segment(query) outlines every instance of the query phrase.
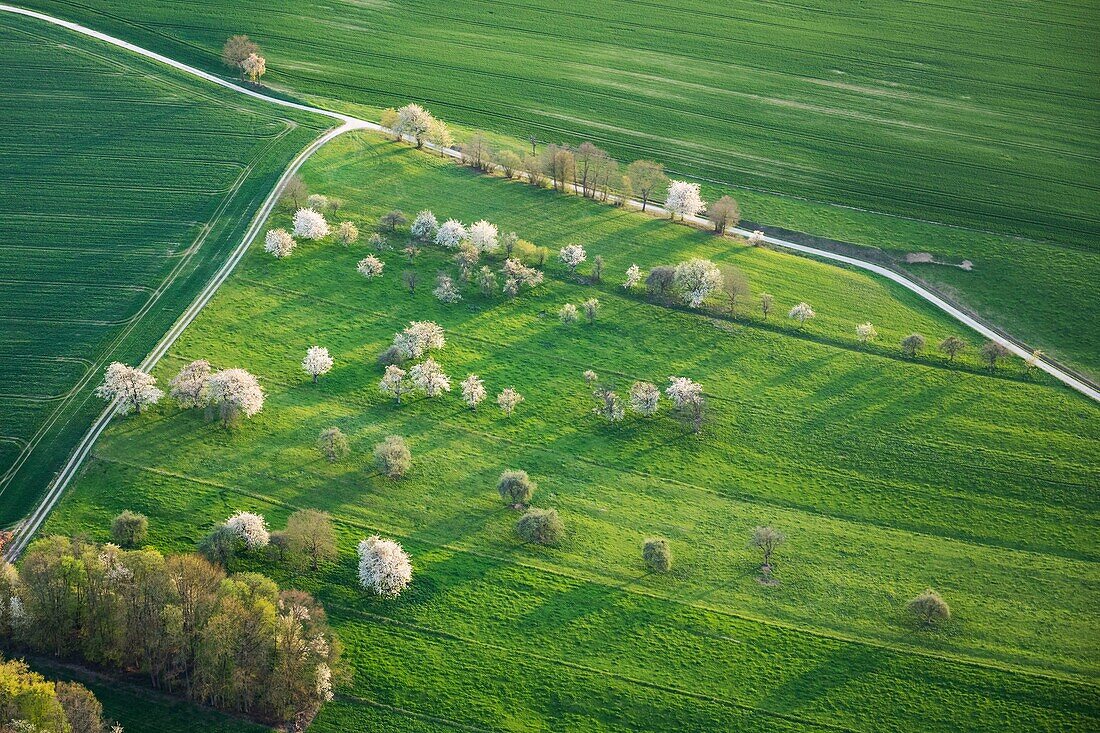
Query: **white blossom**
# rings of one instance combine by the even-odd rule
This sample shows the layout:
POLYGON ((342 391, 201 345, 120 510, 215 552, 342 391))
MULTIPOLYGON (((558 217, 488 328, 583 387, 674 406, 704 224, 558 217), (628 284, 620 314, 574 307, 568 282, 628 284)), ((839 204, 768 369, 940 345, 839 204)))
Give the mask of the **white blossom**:
POLYGON ((323 214, 310 208, 301 208, 293 216, 293 230, 294 236, 312 240, 317 240, 321 239, 329 234, 330 228, 323 214))
POLYGON ((157 388, 155 378, 139 369, 114 361, 106 370, 103 382, 96 390, 97 395, 108 401, 119 400, 118 412, 124 415, 134 412, 140 413, 144 406, 156 404, 163 396, 163 391, 157 388))
POLYGON ((332 682, 332 673, 328 664, 321 662, 316 669, 316 690, 317 698, 323 702, 331 702, 334 698, 332 682))
POLYGON ((630 406, 636 412, 645 416, 651 416, 657 412, 659 408, 660 391, 654 384, 642 381, 637 381, 633 383, 630 392, 630 406))
POLYGON ((292 253, 295 246, 295 242, 292 236, 284 228, 270 229, 265 236, 265 240, 264 251, 278 258, 283 258, 288 256, 292 253))
POLYGON ((702 389, 701 385, 685 377, 670 376, 669 379, 670 384, 665 390, 666 395, 673 401, 677 408, 699 401, 702 396, 702 389))
POLYGON ((428 397, 435 397, 451 389, 450 379, 435 360, 430 357, 423 362, 415 365, 409 370, 409 375, 416 388, 426 393, 428 397))
POLYGON ((345 245, 349 245, 359 240, 360 233, 358 227, 351 221, 343 221, 338 226, 336 232, 338 240, 345 245))
POLYGON ((416 141, 417 147, 421 146, 423 141, 432 125, 434 119, 428 111, 414 103, 403 106, 397 110, 397 118, 393 130, 396 134, 410 136, 416 141))
POLYGON ((399 366, 392 364, 386 367, 382 378, 379 383, 379 390, 384 394, 394 397, 399 404, 403 395, 413 391, 413 386, 407 376, 407 372, 399 366))
POLYGON ((475 409, 486 397, 486 391, 483 382, 479 376, 475 374, 470 374, 467 378, 460 383, 462 391, 462 397, 465 402, 471 409, 475 409))
POLYGON ((680 214, 681 218, 688 216, 695 216, 705 209, 706 204, 701 197, 699 184, 682 181, 672 180, 669 184, 666 198, 665 207, 672 215, 680 214))
POLYGON ((568 267, 570 271, 575 271, 578 265, 585 261, 587 258, 586 252, 582 246, 578 244, 568 244, 560 249, 559 254, 559 259, 568 267))
POLYGON ((792 308, 788 313, 788 317, 799 321, 800 326, 804 324, 806 320, 816 317, 816 314, 812 307, 805 302, 801 302, 792 308))
POLYGON ((170 397, 176 401, 181 408, 194 408, 204 405, 203 392, 206 381, 212 372, 211 366, 207 360, 196 360, 182 368, 178 374, 170 382, 170 397))
POLYGON ((425 241, 434 239, 439 228, 437 219, 432 211, 428 210, 422 210, 417 214, 411 227, 411 233, 414 238, 425 241))
POLYGON ((610 389, 600 389, 595 392, 595 396, 599 402, 598 406, 592 410, 594 413, 612 423, 619 422, 625 417, 625 409, 618 394, 610 389))
POLYGON ((225 524, 244 544, 248 550, 254 550, 268 546, 270 539, 270 535, 265 518, 261 515, 249 512, 239 511, 227 519, 225 524))
POLYGON ((578 309, 573 303, 568 303, 563 305, 559 312, 559 317, 562 322, 567 325, 575 324, 578 320, 578 309))
POLYGON ((878 333, 874 326, 869 322, 865 322, 856 326, 855 331, 860 342, 864 344, 874 340, 878 335, 878 333))
POLYGON ((334 362, 326 347, 312 346, 307 351, 307 353, 302 362, 302 369, 311 376, 315 384, 319 376, 328 373, 331 369, 334 362))
POLYGON ((485 220, 481 220, 471 225, 467 233, 467 237, 471 244, 477 247, 480 252, 489 253, 496 251, 499 247, 497 226, 485 220))
POLYGON ((448 248, 455 248, 468 237, 466 227, 459 221, 454 219, 450 219, 439 226, 435 235, 435 243, 448 248))
POLYGON ((674 274, 673 289, 678 293, 685 304, 692 308, 698 308, 711 293, 721 288, 723 284, 723 276, 718 267, 712 261, 701 259, 693 259, 676 265, 674 274))
POLYGON ((393 345, 404 358, 414 360, 420 358, 429 351, 443 349, 446 343, 443 328, 431 321, 413 321, 401 332, 395 335, 393 345))
POLYGON ((369 255, 359 261, 357 265, 358 272, 368 279, 382 277, 384 266, 384 262, 374 255, 369 255))
POLYGON ((624 288, 629 290, 634 288, 641 281, 641 270, 637 264, 632 264, 626 271, 626 277, 623 284, 624 288))
POLYGON ((248 77, 250 81, 255 82, 266 72, 266 62, 264 57, 252 52, 249 56, 242 60, 240 65, 243 72, 248 77))
POLYGON ((503 289, 506 294, 512 297, 519 293, 521 286, 532 288, 542 283, 544 276, 542 272, 536 269, 525 266, 518 260, 510 258, 505 260, 502 267, 502 273, 505 279, 503 289))
POLYGON ((506 416, 510 416, 518 404, 524 400, 523 396, 513 388, 509 387, 501 391, 497 398, 498 405, 502 411, 506 416))
POLYGON ((748 238, 748 243, 753 246, 761 246, 765 241, 765 235, 763 231, 759 230, 754 230, 748 238))
POLYGON ((443 303, 452 304, 462 300, 462 296, 455 284, 453 280, 449 275, 441 273, 437 278, 436 288, 432 291, 434 296, 443 303))
POLYGON ((597 373, 592 370, 586 370, 581 374, 586 383, 593 384, 598 381, 599 378, 597 373))
POLYGON ((223 421, 228 424, 236 415, 241 414, 251 417, 260 412, 264 403, 264 394, 255 376, 241 368, 233 368, 217 372, 208 378, 204 390, 205 402, 220 407, 223 421))
POLYGON ((358 571, 359 581, 363 587, 383 597, 392 598, 397 596, 410 584, 412 577, 412 566, 408 555, 398 543, 375 535, 361 541, 358 546, 359 562, 358 571))

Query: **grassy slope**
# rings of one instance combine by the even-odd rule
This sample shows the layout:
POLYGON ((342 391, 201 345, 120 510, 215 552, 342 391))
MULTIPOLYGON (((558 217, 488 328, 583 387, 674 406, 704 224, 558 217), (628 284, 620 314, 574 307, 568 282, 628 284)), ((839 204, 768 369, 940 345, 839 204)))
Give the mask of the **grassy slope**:
POLYGON ((1100 325, 1076 314, 1096 312, 1099 166, 1093 142, 1100 127, 1100 93, 1092 69, 1100 33, 1100 11, 1094 1, 1074 10, 1062 3, 1027 4, 854 2, 803 4, 780 2, 570 2, 333 2, 304 9, 301 3, 235 0, 214 11, 194 0, 115 3, 32 0, 31 4, 114 32, 215 70, 218 50, 228 32, 249 32, 267 50, 271 81, 324 103, 375 116, 379 107, 418 99, 449 121, 523 139, 533 134, 546 141, 594 139, 625 160, 653 156, 675 171, 708 180, 709 196, 735 186, 747 219, 904 253, 927 250, 953 262, 973 260, 972 273, 932 264, 912 268, 1011 332, 1094 374, 1100 373, 1100 325))
POLYGON ((0 395, 0 527, 12 523, 27 512, 102 405, 91 392, 109 360, 140 361, 238 243, 249 220, 289 160, 324 127, 321 119, 243 100, 120 51, 35 20, 4 14, 0 18, 0 105, 4 110, 4 134, 0 140, 0 274, 0 375, 7 386, 0 395))
MULTIPOLYGON (((260 510, 278 527, 294 507, 327 507, 341 520, 342 561, 311 577, 257 564, 320 595, 330 611, 356 673, 318 722, 322 731, 395 715, 411 730, 437 728, 441 719, 487 729, 726 729, 739 726, 811 729, 828 723, 862 729, 1068 730, 1097 724, 1097 592, 1097 407, 1061 386, 1023 381, 1018 363, 997 377, 930 358, 914 364, 888 349, 861 351, 850 336, 854 323, 870 318, 890 344, 913 329, 938 338, 959 332, 953 323, 896 288, 867 277, 466 171, 427 155, 363 136, 338 140, 311 160, 304 172, 314 189, 346 199, 343 213, 367 226, 387 209, 431 207, 443 217, 488 218, 552 249, 576 239, 607 259, 609 280, 594 293, 552 265, 547 284, 511 303, 471 295, 460 305, 442 306, 423 287, 411 298, 400 287, 401 255, 389 251, 385 278, 368 283, 353 271, 366 246, 303 245, 289 260, 275 261, 255 249, 157 371, 162 380, 192 357, 251 369, 270 393, 264 413, 229 434, 170 407, 114 425, 46 530, 103 535, 110 516, 126 506, 153 516, 152 539, 160 547, 187 550, 210 525, 239 507, 260 510), (783 320, 720 322, 647 303, 616 286, 626 265, 671 262, 691 253, 736 263, 782 307, 807 298, 822 315, 801 335, 783 320), (397 329, 412 318, 434 318, 449 330, 441 362, 456 380, 476 370, 494 391, 513 384, 528 398, 510 421, 489 407, 471 415, 453 397, 396 408, 377 394, 375 357, 397 329), (702 438, 693 438, 667 416, 610 427, 598 423, 579 373, 592 367, 625 391, 633 379, 685 373, 706 385, 712 417, 702 438), (366 598, 352 587, 354 541, 375 530, 401 539, 414 557, 417 575, 410 593, 391 604, 366 598), (558 508, 570 532, 559 549, 524 548, 510 532, 516 514, 501 507, 492 487, 502 467, 526 467, 540 482, 535 504, 558 508), (744 537, 758 523, 774 523, 792 536, 780 559, 778 589, 758 586, 744 537), (958 619, 943 634, 914 634, 902 621, 904 601, 930 584, 949 597, 958 619), (413 475, 399 484, 381 480, 369 463, 370 446, 392 431, 408 436, 417 462, 413 475), (671 577, 647 577, 639 562, 639 544, 652 533, 670 537, 678 564, 671 577), (318 431, 335 423, 351 437, 355 454, 343 464, 327 465, 313 448, 318 431), (553 316, 562 303, 595 295, 604 303, 597 325, 566 328, 553 316), (316 387, 298 369, 301 355, 314 342, 328 346, 338 362, 316 387)), ((447 260, 429 248, 415 266, 426 285, 447 260)))

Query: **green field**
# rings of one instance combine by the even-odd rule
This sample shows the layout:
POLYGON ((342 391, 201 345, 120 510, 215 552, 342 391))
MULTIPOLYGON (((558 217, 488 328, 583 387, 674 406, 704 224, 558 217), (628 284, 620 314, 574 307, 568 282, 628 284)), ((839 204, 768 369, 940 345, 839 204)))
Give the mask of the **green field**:
POLYGON ((270 82, 327 105, 375 117, 379 108, 417 100, 450 122, 509 136, 517 147, 531 134, 546 142, 593 140, 623 160, 652 157, 677 173, 703 179, 711 197, 731 188, 748 220, 884 249, 900 259, 908 252, 930 252, 952 263, 972 260, 972 272, 937 264, 908 268, 1020 338, 1093 375, 1100 374, 1100 328, 1094 318, 1100 274, 1100 161, 1095 142, 1100 131, 1100 89, 1095 71, 1100 40, 1100 5, 1094 0, 1081 3, 844 1, 819 3, 682 0, 676 3, 485 0, 315 3, 245 0, 209 4, 191 0, 132 2, 30 0, 32 5, 110 32, 211 70, 219 70, 218 52, 228 33, 248 33, 266 49, 270 82))
POLYGON ((151 541, 163 550, 185 550, 235 509, 259 510, 278 528, 296 507, 324 507, 338 518, 343 556, 317 574, 302 574, 259 560, 241 562, 318 595, 344 645, 352 673, 314 730, 867 730, 1086 730, 1100 726, 1098 511, 1100 407, 1050 380, 1026 378, 1019 360, 991 375, 969 358, 953 368, 937 356, 905 360, 894 346, 905 333, 972 336, 904 290, 863 274, 761 249, 579 199, 475 174, 441 159, 362 134, 326 145, 302 170, 311 190, 344 198, 342 213, 368 230, 386 210, 432 208, 441 218, 486 219, 552 250, 578 240, 607 261, 607 281, 584 286, 553 262, 545 284, 511 302, 466 291, 466 301, 446 307, 429 294, 436 271, 449 268, 448 254, 427 246, 415 264, 422 286, 411 297, 400 284, 403 240, 395 240, 382 280, 366 281, 354 269, 370 245, 306 244, 279 262, 256 246, 155 372, 163 383, 192 358, 255 372, 270 395, 263 413, 230 432, 166 404, 142 416, 117 420, 44 530, 106 538, 110 518, 125 507, 151 516, 151 541), (377 393, 377 354, 412 319, 434 319, 447 329, 448 345, 438 358, 455 381, 477 371, 493 394, 511 384, 527 397, 510 420, 489 405, 472 414, 452 395, 397 407, 377 393), (655 304, 618 286, 632 261, 647 268, 693 255, 738 265, 750 278, 753 294, 774 293, 780 317, 719 319, 655 304), (704 384, 711 416, 699 437, 666 415, 608 426, 593 415, 584 369, 594 369, 625 393, 632 381, 684 374, 704 384), (517 514, 503 507, 493 487, 502 468, 526 468, 540 484, 533 504, 558 509, 567 525, 567 539, 557 548, 524 547, 511 531, 517 514), (394 602, 367 597, 355 584, 354 542, 375 531, 399 539, 414 557, 414 584, 394 602), (744 546, 752 526, 768 522, 788 532, 772 589, 755 581, 757 560, 744 546), (949 599, 956 619, 939 633, 917 632, 905 621, 904 603, 929 585, 949 599), (401 482, 385 481, 372 467, 370 448, 390 432, 407 436, 414 455, 414 472, 401 482), (668 577, 648 575, 640 560, 641 542, 651 534, 669 537, 677 565, 668 577), (326 464, 314 446, 319 431, 335 424, 349 435, 354 453, 345 462, 326 464), (557 308, 593 296, 604 304, 595 325, 563 326, 557 308), (298 364, 313 343, 329 347, 337 366, 315 386, 298 364), (802 299, 820 314, 800 333, 781 313, 802 299), (883 347, 860 348, 851 329, 866 319, 877 325, 883 347))
POLYGON ((25 516, 103 405, 91 392, 110 360, 139 363, 236 247, 255 212, 290 160, 326 126, 324 119, 246 100, 243 96, 176 73, 134 55, 35 20, 0 13, 0 106, 3 110, 3 133, 0 137, 0 319, 0 461, 0 528, 25 516))

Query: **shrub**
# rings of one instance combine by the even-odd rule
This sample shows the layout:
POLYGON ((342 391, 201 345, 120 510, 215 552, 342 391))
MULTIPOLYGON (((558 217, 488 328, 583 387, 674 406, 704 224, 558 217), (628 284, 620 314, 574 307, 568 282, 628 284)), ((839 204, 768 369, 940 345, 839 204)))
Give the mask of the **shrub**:
POLYGON ((663 538, 650 538, 645 541, 643 548, 643 559, 647 567, 650 571, 662 573, 668 572, 671 568, 672 562, 671 551, 667 540, 663 538))
POLYGON ((514 508, 519 508, 529 502, 536 488, 536 484, 532 481, 526 472, 522 470, 507 470, 502 473, 498 482, 498 491, 501 497, 514 508))
POLYGON ((123 547, 134 547, 139 545, 146 539, 148 527, 148 518, 144 515, 127 510, 123 510, 112 522, 111 531, 112 537, 117 544, 123 547))
POLYGON ((539 509, 533 508, 526 511, 516 524, 517 533, 523 541, 545 545, 553 545, 559 541, 564 532, 564 527, 555 509, 539 509))
POLYGON ((930 627, 949 620, 951 615, 948 604, 933 589, 928 589, 907 603, 907 609, 923 627, 930 627))
POLYGON ((390 435, 382 442, 375 446, 374 455, 376 466, 383 474, 392 479, 402 478, 412 466, 411 454, 403 437, 396 435, 390 435))

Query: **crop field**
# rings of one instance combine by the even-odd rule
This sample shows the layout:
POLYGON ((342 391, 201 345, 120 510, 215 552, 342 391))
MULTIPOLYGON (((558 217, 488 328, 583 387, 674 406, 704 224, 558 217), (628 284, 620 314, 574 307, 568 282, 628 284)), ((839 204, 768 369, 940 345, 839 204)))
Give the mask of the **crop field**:
POLYGON ((991 374, 969 357, 952 366, 936 355, 905 359, 894 345, 905 334, 973 336, 907 292, 871 277, 462 169, 442 159, 363 133, 326 145, 302 169, 311 191, 340 197, 365 236, 347 249, 331 242, 303 244, 285 261, 264 254, 259 242, 154 372, 162 384, 193 358, 253 371, 268 393, 264 412, 230 431, 168 404, 114 423, 44 530, 106 539, 110 518, 126 507, 151 517, 150 541, 163 550, 186 550, 235 510, 261 511, 277 529, 296 508, 325 508, 339 523, 341 558, 312 574, 256 557, 236 561, 317 595, 345 646, 349 673, 313 730, 519 730, 1072 731, 1100 726, 1098 514, 1100 407, 1058 384, 1026 376, 1019 360, 991 374), (427 245, 410 266, 404 259, 405 236, 392 235, 382 279, 364 280, 354 265, 373 249, 364 234, 393 207, 471 221, 484 217, 552 251, 577 240, 593 256, 606 259, 605 281, 592 286, 550 261, 545 284, 512 300, 481 296, 469 285, 460 304, 442 305, 430 293, 436 272, 451 269, 449 253, 427 245), (480 373, 491 395, 512 385, 527 398, 508 419, 488 402, 473 413, 453 394, 396 405, 378 393, 378 355, 408 320, 440 322, 449 342, 437 358, 454 380, 480 373), (738 318, 714 317, 657 304, 619 287, 626 266, 674 263, 691 255, 735 265, 748 276, 753 296, 738 318), (699 437, 667 414, 608 425, 594 415, 586 368, 625 391, 636 378, 663 384, 673 373, 700 381, 708 398, 708 420, 699 437), (413 585, 394 601, 366 595, 356 584, 354 543, 373 532, 398 539, 414 559, 413 585), (560 512, 567 534, 558 547, 525 546, 513 533, 517 513, 503 506, 494 485, 505 468, 525 468, 539 484, 532 504, 560 512), (759 584, 747 534, 760 523, 777 526, 790 538, 778 554, 775 588, 759 584), (936 633, 913 630, 903 605, 928 586, 949 600, 955 618, 936 633), (394 432, 409 440, 415 467, 403 481, 384 479, 373 466, 371 446, 394 432), (666 576, 647 574, 639 556, 644 538, 669 537, 675 568, 666 576), (350 458, 328 464, 315 447, 319 432, 338 425, 353 444, 350 458), (299 367, 307 346, 326 345, 337 364, 316 386, 299 367), (590 297, 602 303, 596 323, 565 326, 556 316, 561 305, 590 297), (812 303, 819 316, 800 330, 783 316, 800 299, 812 303), (859 346, 852 327, 868 319, 879 329, 881 346, 859 346), (752 304, 765 289, 776 297, 776 312, 765 322, 752 304), (401 270, 417 271, 421 284, 412 295, 402 285, 401 270))
POLYGON ((288 115, 272 105, 242 103, 243 96, 194 81, 129 54, 37 21, 0 13, 0 106, 4 114, 0 143, 0 347, 0 528, 11 524, 27 513, 104 404, 91 393, 109 361, 140 362, 240 241, 251 218, 291 158, 323 129, 322 119, 306 114, 288 115))
POLYGON ((683 0, 677 3, 484 0, 315 3, 230 0, 212 8, 197 0, 133 2, 32 0, 31 5, 108 30, 199 66, 217 70, 219 48, 229 32, 249 33, 268 53, 269 82, 328 105, 375 117, 380 108, 418 100, 447 121, 500 134, 521 150, 530 135, 547 142, 593 140, 621 159, 654 158, 676 173, 702 179, 711 198, 732 190, 747 220, 883 249, 900 261, 909 252, 929 252, 945 263, 907 268, 1022 339, 1093 375, 1100 374, 1100 328, 1094 319, 1075 316, 1097 311, 1096 282, 1100 277, 1100 157, 1094 143, 1100 131, 1100 90, 1095 73, 1100 36, 1100 6, 1096 3, 895 2, 887 0, 814 3, 683 0), (965 259, 975 263, 972 272, 953 267, 965 259))

